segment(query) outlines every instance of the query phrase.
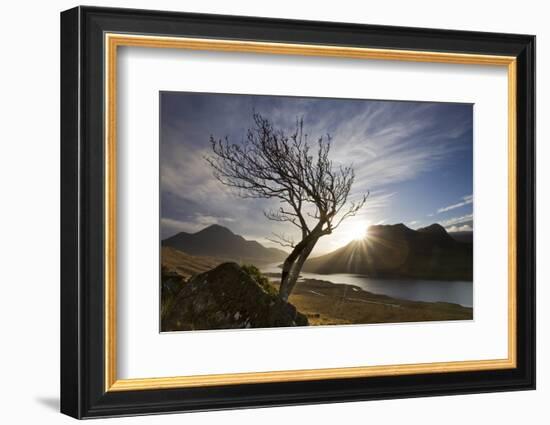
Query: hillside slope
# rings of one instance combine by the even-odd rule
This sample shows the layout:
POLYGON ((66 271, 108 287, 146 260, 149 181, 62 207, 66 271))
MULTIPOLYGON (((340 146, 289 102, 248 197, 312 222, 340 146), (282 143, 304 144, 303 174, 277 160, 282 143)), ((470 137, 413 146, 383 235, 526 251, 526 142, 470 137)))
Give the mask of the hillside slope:
POLYGON ((216 257, 239 262, 260 262, 267 263, 281 261, 288 255, 283 251, 275 248, 269 248, 265 247, 256 241, 246 240, 242 236, 234 234, 231 230, 219 225, 212 225, 194 234, 181 232, 173 236, 162 241, 162 247, 171 247, 193 256, 203 256, 216 257))
POLYGON ((212 257, 196 256, 189 255, 172 247, 168 247, 164 246, 161 251, 161 263, 167 272, 175 272, 184 278, 187 278, 195 274, 204 272, 213 268, 222 263, 222 259, 212 257))
POLYGON ((376 277, 451 280, 472 280, 473 268, 473 252, 471 243, 461 243, 452 238, 443 227, 437 224, 416 230, 411 229, 403 224, 371 226, 368 231, 368 236, 362 240, 352 241, 347 245, 328 254, 310 259, 304 264, 303 271, 323 274, 338 273, 356 273, 376 277))

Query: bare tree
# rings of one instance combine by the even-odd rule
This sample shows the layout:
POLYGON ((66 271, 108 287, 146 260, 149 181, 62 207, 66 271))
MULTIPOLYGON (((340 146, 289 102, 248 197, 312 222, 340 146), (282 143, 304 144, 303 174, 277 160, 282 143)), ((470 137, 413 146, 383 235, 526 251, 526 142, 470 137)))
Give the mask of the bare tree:
POLYGON ((244 198, 274 198, 279 200, 281 205, 278 209, 263 212, 269 220, 286 223, 296 226, 301 231, 301 240, 297 243, 290 237, 280 234, 274 234, 273 241, 292 250, 283 263, 279 294, 285 302, 292 292, 304 263, 310 254, 320 237, 330 234, 347 218, 356 214, 365 204, 368 194, 363 195, 358 201, 348 201, 348 197, 355 178, 352 166, 335 166, 329 158, 331 139, 329 135, 317 139, 316 149, 310 146, 307 135, 303 131, 303 119, 297 120, 295 131, 287 135, 282 129, 275 129, 270 121, 257 113, 253 113, 254 127, 250 129, 241 144, 230 143, 227 137, 221 141, 210 137, 213 154, 205 158, 213 168, 215 177, 225 185, 238 190, 239 195, 244 198))

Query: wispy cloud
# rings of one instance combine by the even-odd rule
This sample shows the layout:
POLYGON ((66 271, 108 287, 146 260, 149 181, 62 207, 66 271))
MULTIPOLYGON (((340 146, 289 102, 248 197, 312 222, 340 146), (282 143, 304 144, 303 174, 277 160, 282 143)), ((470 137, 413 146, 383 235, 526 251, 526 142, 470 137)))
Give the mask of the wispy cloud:
POLYGON ((460 202, 444 207, 438 209, 436 213, 441 213, 449 211, 458 208, 471 204, 472 204, 473 200, 473 195, 466 195, 468 196, 464 196, 460 202))
POLYGON ((445 227, 448 227, 468 222, 473 221, 473 214, 466 214, 466 215, 455 217, 441 221, 440 224, 445 227))
MULTIPOLYGON (((225 224, 235 232, 260 240, 272 232, 293 234, 296 230, 288 224, 268 222, 261 210, 276 209, 281 205, 275 200, 239 198, 236 193, 219 183, 203 158, 210 153, 209 137, 223 138, 227 136, 231 142, 239 143, 253 124, 251 114, 254 109, 272 120, 276 127, 291 130, 297 117, 303 117, 305 127, 313 146, 316 139, 328 133, 333 137, 331 157, 337 166, 353 164, 356 176, 349 199, 359 199, 366 191, 371 192, 366 205, 350 223, 359 226, 363 223, 387 222, 387 211, 398 211, 393 205, 400 189, 396 184, 413 181, 438 167, 455 154, 471 148, 472 113, 468 105, 415 102, 368 101, 267 96, 250 96, 180 93, 164 93, 161 99, 161 194, 162 236, 166 237, 178 231, 194 231, 213 223, 225 224)), ((405 222, 419 216, 415 214, 401 219, 405 222)))
MULTIPOLYGON (((344 118, 340 116, 329 116, 334 144, 333 157, 337 162, 346 163, 353 162, 357 172, 358 187, 378 187, 411 179, 438 166, 441 160, 468 146, 458 142, 468 128, 468 116, 462 116, 454 122, 450 122, 443 125, 438 120, 438 105, 425 103, 405 105, 395 102, 381 102, 377 104, 369 104, 360 109, 359 113, 344 118)), ((326 119, 315 125, 321 130, 322 126, 328 124, 326 119)))
MULTIPOLYGON (((396 195, 396 192, 386 192, 382 190, 370 192, 364 207, 358 212, 357 216, 366 215, 374 215, 381 210, 385 209, 391 204, 392 200, 396 195)), ((349 200, 354 200, 351 196, 349 200)))
POLYGON ((451 233, 456 232, 469 232, 473 231, 473 227, 469 224, 463 224, 465 225, 455 226, 451 226, 445 229, 447 230, 447 231, 451 233))

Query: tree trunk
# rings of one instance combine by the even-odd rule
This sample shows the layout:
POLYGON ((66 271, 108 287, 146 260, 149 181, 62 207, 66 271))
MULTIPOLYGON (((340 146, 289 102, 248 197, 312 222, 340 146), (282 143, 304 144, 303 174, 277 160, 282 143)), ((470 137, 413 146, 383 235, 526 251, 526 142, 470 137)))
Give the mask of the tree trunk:
MULTIPOLYGON (((279 297, 285 301, 287 301, 296 283, 304 263, 310 254, 319 238, 320 237, 313 237, 308 240, 304 240, 305 242, 295 254, 296 249, 287 258, 283 266, 283 270, 279 292, 279 297)), ((297 248, 301 245, 299 244, 296 248, 297 248)))
POLYGON ((288 294, 286 290, 287 285, 286 284, 292 268, 296 260, 304 249, 311 238, 308 236, 301 241, 297 244, 289 255, 285 260, 283 264, 282 270, 280 287, 279 292, 279 296, 285 300, 288 298, 288 294), (286 298, 282 295, 286 293, 286 298))

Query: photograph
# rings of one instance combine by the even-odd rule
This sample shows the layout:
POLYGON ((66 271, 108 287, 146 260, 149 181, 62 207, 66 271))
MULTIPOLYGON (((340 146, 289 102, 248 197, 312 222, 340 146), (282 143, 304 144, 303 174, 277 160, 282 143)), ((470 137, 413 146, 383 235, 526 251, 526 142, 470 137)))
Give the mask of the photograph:
MULTIPOLYGON (((59 290, 40 284, 27 309, 40 314, 20 315, 21 303, 8 303, 7 317, 24 320, 15 326, 5 320, 19 344, 22 329, 39 329, 15 355, 44 347, 40 361, 12 367, 7 386, 17 390, 8 415, 43 418, 48 410, 78 419, 152 415, 160 421, 181 421, 175 413, 196 412, 217 422, 223 410, 252 409, 234 416, 240 425, 278 407, 304 406, 286 415, 294 424, 299 409, 307 422, 333 423, 343 417, 341 409, 331 416, 329 403, 364 414, 365 405, 372 420, 426 421, 424 396, 429 398, 431 417, 439 420, 451 411, 457 423, 465 423, 477 408, 513 424, 540 415, 545 393, 538 388, 539 316, 549 310, 537 308, 536 251, 542 237, 536 238, 536 195, 536 82, 538 33, 549 32, 541 14, 528 5, 501 10, 494 20, 494 8, 439 10, 432 17, 406 2, 381 14, 335 4, 329 14, 293 1, 258 17, 258 9, 193 6, 177 10, 92 6, 63 7, 59 17, 41 7, 32 23, 46 42, 30 54, 17 56, 13 82, 14 105, 28 105, 26 92, 45 105, 31 121, 26 107, 7 140, 21 140, 21 129, 35 131, 26 143, 4 144, 22 152, 21 160, 7 154, 15 214, 26 223, 4 219, 16 242, 6 244, 21 262, 6 282, 18 282, 29 264, 24 229, 49 232, 38 240, 59 242, 60 250, 41 251, 31 269, 56 271, 59 290), (57 58, 57 66, 43 66, 38 80, 21 71, 57 58), (55 198, 49 218, 39 208, 55 198), (57 194, 39 187, 50 180, 57 194), (32 405, 22 383, 36 394, 32 405), (48 130, 61 142, 52 148, 48 130), (50 107, 59 90, 59 109, 50 107), (408 399, 408 408, 394 408, 408 399), (26 188, 17 187, 22 175, 26 188)), ((33 30, 17 46, 35 46, 33 30)), ((18 300, 20 292, 3 298, 18 300)))
POLYGON ((324 98, 260 95, 181 92, 160 92, 160 320, 162 332, 180 331, 465 320, 473 320, 473 104, 460 103, 324 98))

